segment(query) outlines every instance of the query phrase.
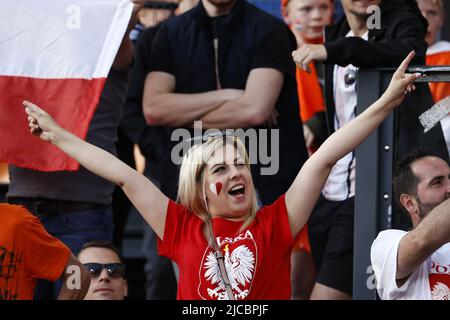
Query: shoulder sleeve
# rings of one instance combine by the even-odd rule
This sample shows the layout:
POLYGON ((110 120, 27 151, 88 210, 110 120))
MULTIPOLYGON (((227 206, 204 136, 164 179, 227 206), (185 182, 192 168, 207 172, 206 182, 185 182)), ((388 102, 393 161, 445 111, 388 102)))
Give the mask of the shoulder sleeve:
POLYGON ((182 250, 182 246, 185 242, 185 234, 188 232, 189 224, 192 220, 194 214, 182 205, 178 204, 174 200, 169 200, 168 206, 167 208, 165 225, 163 239, 158 238, 158 253, 167 257, 172 260, 177 261, 179 254, 182 250))
POLYGON ((283 194, 271 205, 262 207, 257 214, 258 222, 262 224, 264 234, 269 237, 271 245, 281 251, 283 249, 287 249, 291 250, 294 244, 294 239, 292 236, 289 223, 287 210, 285 200, 285 195, 283 194))
POLYGON ((149 72, 156 71, 164 72, 174 74, 174 70, 173 57, 172 50, 170 44, 170 39, 167 24, 163 24, 159 29, 154 38, 152 42, 151 51, 150 61, 149 66, 149 72))
POLYGON ((395 28, 396 31, 391 38, 381 39, 378 41, 373 40, 366 41, 358 37, 349 37, 331 41, 324 42, 327 52, 327 63, 345 66, 352 64, 358 67, 389 67, 398 66, 403 60, 412 50, 417 51, 413 63, 418 64, 423 64, 424 62, 427 45, 424 39, 426 31, 425 27, 417 16, 410 14, 404 16, 398 24, 388 27, 395 28))
POLYGON ((289 74, 295 78, 295 66, 290 53, 295 49, 292 44, 291 31, 281 22, 275 24, 270 30, 261 35, 259 39, 256 40, 256 45, 254 54, 252 58, 252 69, 257 68, 273 68, 285 73, 289 74))
POLYGON ((371 261, 377 284, 377 290, 381 299, 386 300, 391 300, 396 299, 399 294, 406 291, 414 277, 411 275, 405 283, 400 287, 397 286, 396 278, 397 266, 397 256, 399 244, 401 240, 407 233, 407 232, 400 230, 387 230, 379 233, 379 234, 373 243, 371 249, 371 261))
POLYGON ((33 279, 43 279, 55 282, 62 274, 68 262, 71 253, 68 247, 64 245, 61 241, 51 236, 43 227, 38 218, 30 215, 25 223, 23 237, 24 241, 27 241, 25 254, 24 258, 26 267, 33 279))

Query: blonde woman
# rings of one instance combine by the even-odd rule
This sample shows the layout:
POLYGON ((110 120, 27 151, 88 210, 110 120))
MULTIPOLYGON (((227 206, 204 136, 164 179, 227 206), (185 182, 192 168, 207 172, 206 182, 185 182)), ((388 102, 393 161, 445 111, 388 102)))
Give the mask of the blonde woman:
POLYGON ((248 157, 242 144, 234 137, 216 137, 192 148, 184 158, 180 173, 179 204, 168 199, 147 179, 108 153, 80 139, 58 126, 46 112, 30 102, 23 102, 32 133, 60 148, 94 173, 119 185, 145 219, 155 231, 160 240, 159 247, 160 253, 172 259, 178 264, 180 271, 178 299, 290 299, 290 257, 294 237, 305 224, 333 165, 340 158, 359 145, 385 118, 394 108, 402 102, 406 93, 414 89, 413 81, 419 76, 405 74, 407 67, 414 55, 413 51, 397 70, 386 92, 363 113, 346 126, 334 133, 304 165, 289 190, 271 205, 257 210, 248 157))

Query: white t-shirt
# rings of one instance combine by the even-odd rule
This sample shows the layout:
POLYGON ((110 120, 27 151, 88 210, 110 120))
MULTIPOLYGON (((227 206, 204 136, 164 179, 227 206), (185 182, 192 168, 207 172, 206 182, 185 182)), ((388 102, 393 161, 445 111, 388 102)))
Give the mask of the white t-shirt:
POLYGON ((418 267, 401 287, 398 287, 396 282, 397 260, 397 254, 400 241, 408 232, 393 229, 380 232, 372 245, 371 252, 371 260, 377 283, 377 291, 381 299, 386 300, 450 300, 450 243, 445 244, 431 255, 422 265, 418 267))
MULTIPOLYGON (((337 130, 355 118, 357 101, 356 84, 356 76, 359 69, 351 64, 343 67, 337 65, 334 67, 333 82, 335 108, 334 125, 334 129, 337 130), (345 75, 352 73, 355 80, 351 83, 345 83, 345 75)), ((334 201, 341 201, 354 196, 355 192, 355 152, 353 151, 339 160, 333 167, 322 191, 324 197, 329 200, 334 201)), ((368 31, 361 38, 367 41, 368 37, 368 31)), ((349 31, 346 37, 353 37, 354 35, 352 31, 349 31)))

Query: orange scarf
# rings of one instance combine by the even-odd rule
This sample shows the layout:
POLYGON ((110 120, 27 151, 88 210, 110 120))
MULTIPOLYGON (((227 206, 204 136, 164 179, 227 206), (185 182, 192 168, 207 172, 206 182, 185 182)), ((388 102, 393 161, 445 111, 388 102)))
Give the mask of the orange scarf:
MULTIPOLYGON (((299 99, 300 110, 300 114, 303 124, 307 121, 316 113, 325 110, 325 106, 324 99, 315 67, 313 61, 308 65, 312 73, 308 73, 298 67, 296 69, 296 76, 298 93, 299 99)), ((307 44, 322 44, 324 39, 318 39, 307 44)))

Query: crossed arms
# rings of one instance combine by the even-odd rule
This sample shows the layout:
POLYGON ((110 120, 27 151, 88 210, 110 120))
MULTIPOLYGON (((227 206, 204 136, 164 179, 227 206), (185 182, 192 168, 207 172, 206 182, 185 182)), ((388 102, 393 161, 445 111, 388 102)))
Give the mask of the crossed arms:
POLYGON ((203 128, 229 129, 253 127, 263 124, 271 115, 281 90, 284 76, 280 71, 270 68, 256 68, 251 70, 247 79, 245 90, 233 89, 225 89, 193 94, 186 94, 174 93, 176 82, 175 76, 165 72, 152 72, 148 74, 145 83, 143 102, 144 115, 148 124, 153 125, 161 125, 173 127, 186 126, 191 126, 195 120, 201 120, 203 128))

